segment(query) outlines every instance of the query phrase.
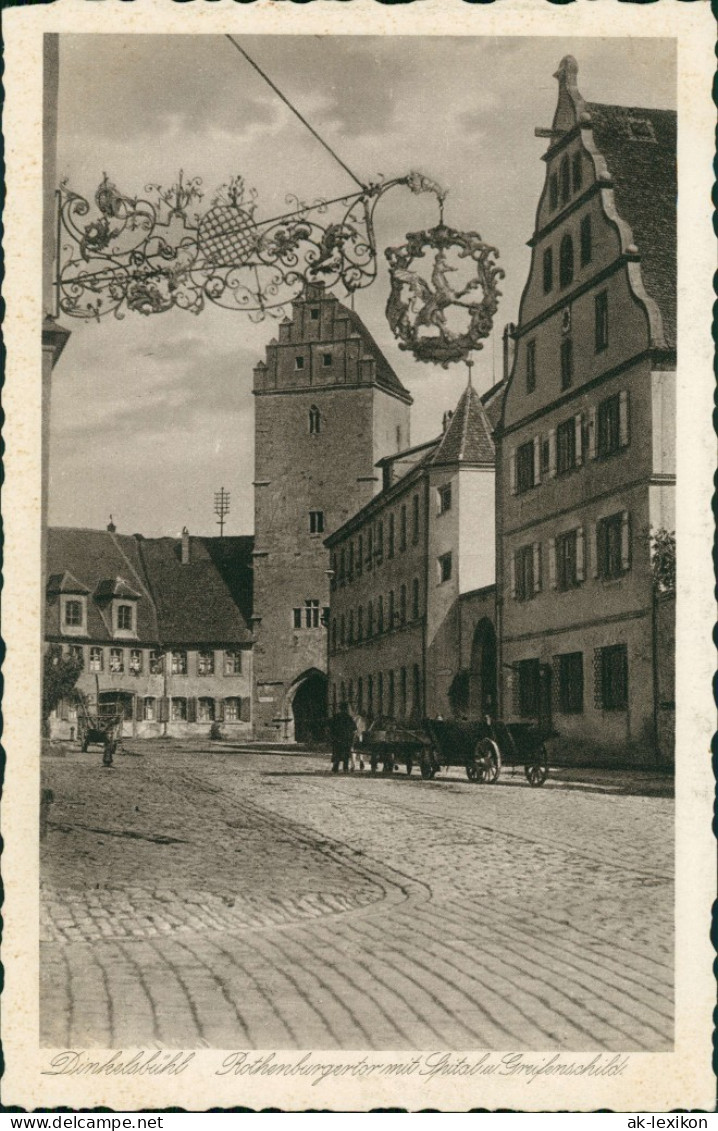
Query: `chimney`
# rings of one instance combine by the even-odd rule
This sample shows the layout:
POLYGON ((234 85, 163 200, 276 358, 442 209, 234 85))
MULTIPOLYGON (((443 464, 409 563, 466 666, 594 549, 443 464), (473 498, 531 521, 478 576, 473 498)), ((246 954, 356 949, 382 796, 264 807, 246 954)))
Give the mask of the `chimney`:
POLYGON ((116 533, 116 526, 113 521, 111 514, 110 516, 110 520, 106 528, 108 532, 112 533, 116 533))
POLYGON ((505 325, 503 333, 503 379, 507 380, 510 374, 513 364, 515 345, 515 337, 516 327, 514 323, 510 322, 505 325))
POLYGON ((181 565, 187 565, 190 561, 190 536, 187 527, 185 526, 182 531, 181 542, 181 565))
POLYGON ((443 413, 442 428, 442 433, 446 432, 449 425, 453 416, 453 410, 448 410, 443 413))

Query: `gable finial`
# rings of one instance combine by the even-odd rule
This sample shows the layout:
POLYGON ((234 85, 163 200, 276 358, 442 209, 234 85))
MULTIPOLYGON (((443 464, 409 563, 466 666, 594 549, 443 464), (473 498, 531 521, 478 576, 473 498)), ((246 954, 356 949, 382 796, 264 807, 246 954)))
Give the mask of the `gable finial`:
POLYGON ((562 59, 556 72, 553 77, 556 78, 561 86, 575 87, 577 83, 578 67, 577 60, 571 55, 566 55, 562 59))

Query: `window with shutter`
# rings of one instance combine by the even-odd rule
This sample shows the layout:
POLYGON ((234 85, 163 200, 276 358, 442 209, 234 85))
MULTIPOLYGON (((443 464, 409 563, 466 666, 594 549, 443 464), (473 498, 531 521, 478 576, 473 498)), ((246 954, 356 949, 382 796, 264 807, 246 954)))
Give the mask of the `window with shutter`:
POLYGON ((217 721, 224 721, 224 701, 221 699, 215 699, 215 716, 217 721))
POLYGON ((620 447, 628 446, 630 437, 629 428, 629 396, 628 391, 624 390, 619 395, 619 443, 620 447))
POLYGON ((186 717, 188 722, 197 722, 197 701, 195 697, 189 697, 187 700, 187 713, 186 717))
POLYGON ((584 682, 583 677, 583 656, 582 652, 558 655, 558 709, 563 713, 579 713, 583 711, 584 682))
POLYGON ((557 586, 556 569, 556 538, 550 538, 548 545, 549 580, 550 589, 551 588, 555 589, 557 586))
POLYGON ((137 695, 134 702, 135 710, 135 719, 138 721, 142 721, 144 717, 144 703, 143 698, 137 695))
POLYGON ((533 589, 534 593, 540 592, 542 585, 542 572, 541 545, 538 541, 533 544, 533 589))
POLYGON ((577 413, 574 418, 575 438, 575 460, 576 466, 581 466, 583 462, 583 437, 584 433, 583 424, 583 418, 581 413, 577 413))
POLYGON ((240 701, 240 721, 249 722, 251 717, 251 699, 248 697, 243 697, 240 701))

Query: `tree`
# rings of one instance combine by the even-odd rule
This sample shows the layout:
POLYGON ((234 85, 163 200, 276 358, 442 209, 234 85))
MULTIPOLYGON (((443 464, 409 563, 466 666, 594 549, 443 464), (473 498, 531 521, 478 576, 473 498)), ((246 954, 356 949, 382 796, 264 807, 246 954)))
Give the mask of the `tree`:
POLYGON ((657 595, 675 592, 676 584, 676 544, 675 533, 662 528, 651 533, 651 562, 653 578, 654 590, 657 595))
POLYGON ((46 735, 49 729, 49 717, 51 713, 64 698, 73 703, 84 702, 84 697, 75 685, 84 667, 81 656, 63 655, 61 646, 53 643, 45 653, 43 665, 43 683, 42 710, 43 730, 46 735))

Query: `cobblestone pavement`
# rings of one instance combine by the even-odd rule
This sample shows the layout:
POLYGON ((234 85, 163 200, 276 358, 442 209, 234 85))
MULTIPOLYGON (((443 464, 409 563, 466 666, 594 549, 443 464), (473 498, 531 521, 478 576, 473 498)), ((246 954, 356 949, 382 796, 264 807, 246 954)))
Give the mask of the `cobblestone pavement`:
POLYGON ((430 782, 404 776, 332 775, 325 761, 308 755, 240 753, 215 746, 138 743, 103 769, 98 751, 44 759, 44 783, 54 794, 42 865, 42 1044, 57 1047, 110 1046, 427 1049, 667 1049, 672 1042, 673 812, 671 799, 549 780, 543 789, 530 789, 522 775, 507 774, 492 786, 471 784, 456 771, 430 782))

